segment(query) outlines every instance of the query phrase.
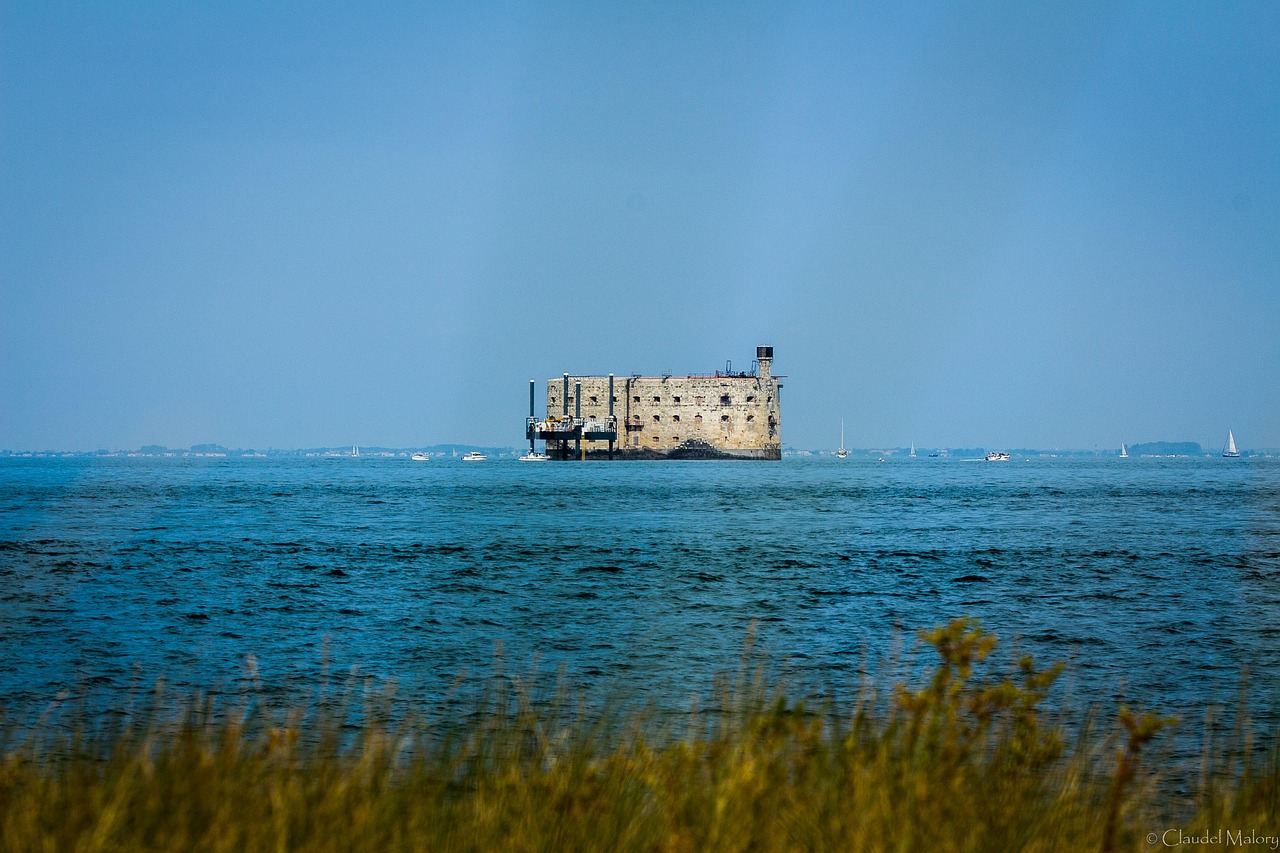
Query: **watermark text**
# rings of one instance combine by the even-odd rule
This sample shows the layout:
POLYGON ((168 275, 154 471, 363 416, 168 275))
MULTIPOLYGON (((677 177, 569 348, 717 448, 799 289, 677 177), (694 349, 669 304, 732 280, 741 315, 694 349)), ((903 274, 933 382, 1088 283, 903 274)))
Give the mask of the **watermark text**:
POLYGON ((1266 835, 1254 830, 1219 828, 1215 830, 1202 830, 1193 833, 1182 829, 1174 828, 1158 832, 1149 832, 1146 837, 1147 843, 1152 846, 1171 848, 1196 845, 1205 846, 1209 845, 1248 848, 1254 850, 1280 850, 1280 835, 1266 835))

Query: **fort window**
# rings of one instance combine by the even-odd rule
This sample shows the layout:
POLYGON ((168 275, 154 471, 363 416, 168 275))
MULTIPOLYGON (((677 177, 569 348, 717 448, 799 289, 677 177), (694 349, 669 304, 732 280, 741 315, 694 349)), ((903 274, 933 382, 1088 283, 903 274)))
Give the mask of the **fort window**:
POLYGON ((655 434, 655 435, 652 436, 652 441, 656 444, 659 440, 659 436, 655 434))
POLYGON ((672 418, 673 422, 678 423, 680 422, 680 415, 676 414, 678 415, 673 415, 672 418))
POLYGON ((722 423, 728 423, 730 419, 728 415, 722 415, 720 419, 722 423))
POLYGON ((653 402, 656 403, 661 403, 661 397, 657 395, 656 394, 653 398, 653 402))
POLYGON ((701 405, 705 403, 705 396, 695 396, 695 403, 701 405))
POLYGON ((681 437, 677 435, 673 435, 672 437, 672 441, 675 442, 679 442, 681 437))
POLYGON ((681 403, 681 399, 683 399, 679 396, 673 396, 673 401, 676 405, 677 404, 681 403))
POLYGON ((640 402, 640 398, 637 394, 636 396, 633 396, 633 401, 634 403, 638 403, 640 402))
POLYGON ((575 401, 575 397, 573 395, 569 395, 567 399, 567 402, 572 405, 575 401))
POLYGON ((599 401, 597 396, 593 395, 590 398, 590 403, 593 404, 598 404, 599 401))
POLYGON ((747 415, 746 417, 746 421, 751 423, 754 419, 754 415, 747 415))
POLYGON ((720 396, 720 405, 725 406, 731 405, 730 395, 725 394, 720 396))
POLYGON ((637 415, 632 415, 632 421, 638 423, 640 420, 640 415, 636 414, 637 415))
POLYGON ((694 421, 695 425, 701 425, 703 421, 703 416, 699 414, 695 416, 694 421))
POLYGON ((751 403, 755 402, 756 398, 756 397, 752 395, 748 395, 746 399, 746 402, 751 403))
POLYGON ((653 422, 657 423, 661 421, 661 417, 659 414, 655 414, 652 416, 653 422))
POLYGON ((619 402, 619 398, 617 396, 613 396, 612 398, 612 402, 615 403, 619 402))

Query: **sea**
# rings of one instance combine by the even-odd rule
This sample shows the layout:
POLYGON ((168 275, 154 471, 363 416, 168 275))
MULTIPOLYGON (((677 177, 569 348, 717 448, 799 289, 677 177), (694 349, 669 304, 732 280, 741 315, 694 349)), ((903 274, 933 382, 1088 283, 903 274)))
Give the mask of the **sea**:
POLYGON ((84 690, 111 705, 158 679, 180 694, 234 691, 248 680, 300 690, 324 673, 341 672, 396 686, 400 696, 435 696, 461 681, 496 671, 548 673, 584 689, 658 707, 686 708, 740 668, 747 650, 803 696, 850 689, 865 673, 931 663, 918 633, 960 617, 972 617, 1001 640, 993 659, 1025 654, 1068 665, 1057 689, 1067 697, 1111 707, 1120 702, 1197 719, 1212 705, 1233 703, 1247 679, 1255 715, 1275 723, 1280 672, 1280 459, 1017 457, 1005 462, 898 456, 885 458, 788 457, 779 462, 463 462, 450 458, 0 458, 0 713, 20 714, 84 690))

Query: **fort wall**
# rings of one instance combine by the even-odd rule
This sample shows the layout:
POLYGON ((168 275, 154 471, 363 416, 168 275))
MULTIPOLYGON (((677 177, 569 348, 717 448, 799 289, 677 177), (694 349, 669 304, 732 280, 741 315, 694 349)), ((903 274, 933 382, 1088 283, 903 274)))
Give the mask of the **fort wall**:
MULTIPOLYGON (((739 458, 772 460, 781 458, 780 384, 771 371, 772 347, 759 347, 756 373, 721 373, 705 376, 622 376, 613 378, 613 411, 618 423, 617 454, 624 458, 739 458)), ((608 417, 610 376, 568 376, 567 399, 564 376, 547 381, 547 417, 552 418, 580 413, 585 420, 608 417)), ((609 442, 582 440, 580 449, 590 456, 605 455, 609 442)), ((547 447, 550 455, 579 455, 576 447, 547 447)))

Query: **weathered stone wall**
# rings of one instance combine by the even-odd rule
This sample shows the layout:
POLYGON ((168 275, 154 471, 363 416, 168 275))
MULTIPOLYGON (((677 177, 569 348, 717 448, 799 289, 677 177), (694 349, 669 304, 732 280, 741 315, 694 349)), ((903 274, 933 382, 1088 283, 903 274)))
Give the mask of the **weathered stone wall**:
MULTIPOLYGON (((758 375, 614 377, 614 414, 618 417, 619 435, 616 449, 626 456, 706 456, 725 455, 745 458, 780 459, 781 443, 779 384, 770 372, 768 362, 763 362, 758 375)), ((581 383, 581 413, 584 418, 605 417, 609 414, 609 378, 597 376, 569 376, 568 414, 575 414, 575 384, 581 383)), ((548 381, 547 416, 561 416, 564 410, 564 383, 562 377, 548 381)), ((589 453, 607 450, 607 441, 583 441, 583 448, 589 453)))

